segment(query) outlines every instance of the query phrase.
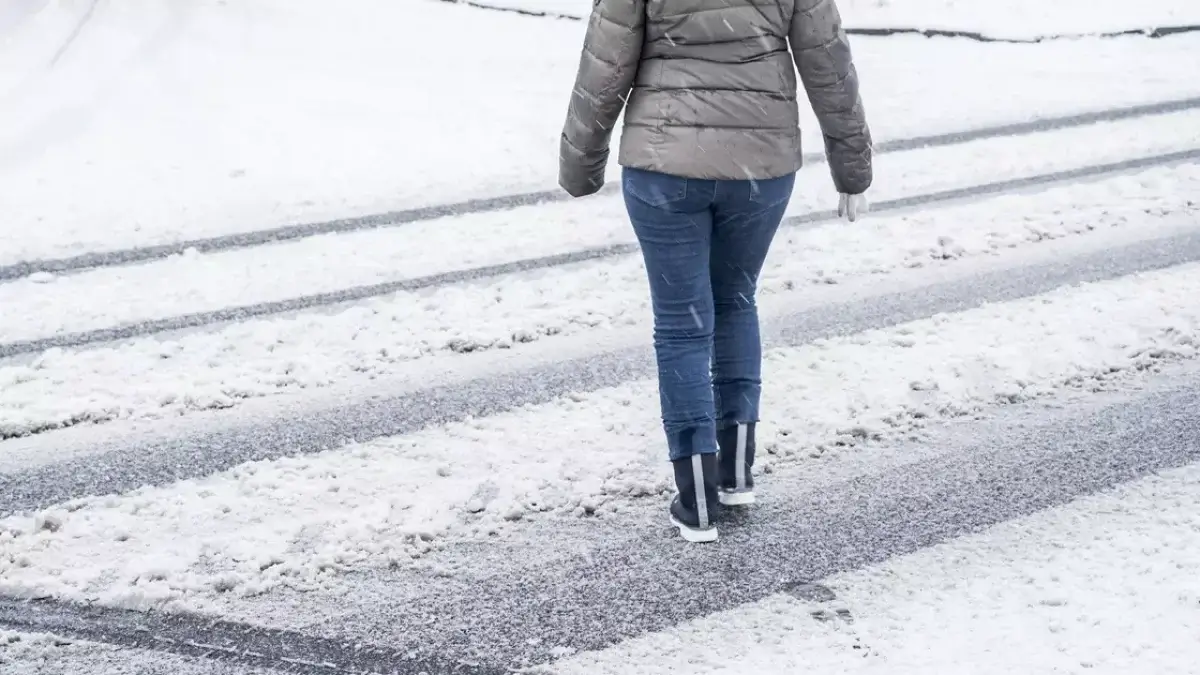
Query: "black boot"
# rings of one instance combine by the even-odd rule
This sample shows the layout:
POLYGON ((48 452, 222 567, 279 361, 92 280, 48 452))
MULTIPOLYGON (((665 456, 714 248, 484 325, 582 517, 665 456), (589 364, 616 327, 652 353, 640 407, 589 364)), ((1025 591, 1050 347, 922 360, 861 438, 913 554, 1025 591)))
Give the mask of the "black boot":
POLYGON ((728 506, 747 505, 755 503, 754 484, 752 472, 755 453, 755 422, 731 426, 718 430, 720 480, 719 481, 719 498, 721 503, 728 506))
POLYGON ((670 507, 671 522, 679 528, 681 536, 689 542, 712 542, 717 540, 718 534, 716 527, 721 506, 717 494, 717 455, 709 453, 672 461, 678 492, 670 507))

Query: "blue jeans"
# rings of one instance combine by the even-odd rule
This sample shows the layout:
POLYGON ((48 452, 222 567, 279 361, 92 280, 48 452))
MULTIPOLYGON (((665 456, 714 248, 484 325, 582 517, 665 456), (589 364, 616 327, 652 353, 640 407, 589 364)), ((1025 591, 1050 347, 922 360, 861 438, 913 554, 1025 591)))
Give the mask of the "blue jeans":
POLYGON ((761 386, 761 342, 755 296, 758 276, 792 193, 795 174, 768 180, 699 180, 627 168, 623 172, 623 189, 626 206, 643 254, 651 292, 661 408, 671 461, 717 451, 716 428, 758 421, 761 386))

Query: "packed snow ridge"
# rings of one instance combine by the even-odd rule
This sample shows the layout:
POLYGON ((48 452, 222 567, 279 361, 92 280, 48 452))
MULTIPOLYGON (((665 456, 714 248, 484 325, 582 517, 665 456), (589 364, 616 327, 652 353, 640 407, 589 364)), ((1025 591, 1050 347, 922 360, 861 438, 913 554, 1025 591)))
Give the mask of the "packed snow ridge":
MULTIPOLYGON (((149 263, 93 269, 55 278, 43 274, 0 284, 0 308, 25 320, 0 323, 0 344, 120 326, 170 317, 285 300, 573 252, 635 242, 621 197, 616 196, 444 218, 367 231, 310 237, 285 243, 201 254, 193 250, 149 263)), ((949 146, 881 154, 876 163, 871 199, 877 203, 1175 152, 1185 148, 1200 148, 1200 109, 1014 137, 999 137, 949 146)), ((801 170, 788 213, 809 213, 827 208, 835 194, 824 165, 813 164, 801 170)))
MULTIPOLYGON (((551 337, 645 323, 649 316, 641 260, 633 257, 516 276, 485 284, 456 285, 425 293, 403 293, 333 314, 307 313, 295 318, 255 321, 227 326, 218 331, 163 340, 147 338, 112 347, 76 350, 51 349, 26 365, 0 366, 0 440, 84 423, 171 417, 199 410, 228 408, 245 399, 387 375, 405 362, 440 354, 516 348, 551 337)), ((807 293, 814 284, 835 284, 854 277, 883 276, 1089 233, 1135 228, 1140 237, 1167 230, 1200 208, 1191 195, 1200 194, 1200 166, 1182 165, 1089 183, 1057 187, 1040 193, 1008 195, 974 203, 891 217, 875 217, 849 228, 836 223, 816 228, 781 231, 760 285, 765 298, 807 293)))
MULTIPOLYGON (((671 487, 654 409, 657 393, 652 381, 641 381, 482 419, 476 419, 309 456, 251 463, 209 477, 117 495, 90 497, 0 521, 0 593, 22 596, 51 596, 134 607, 164 606, 204 609, 212 598, 225 593, 253 595, 281 586, 312 590, 347 569, 416 565, 426 553, 453 541, 496 536, 535 515, 599 517, 627 508, 633 499, 663 499, 671 487)), ((768 353, 760 470, 767 490, 774 469, 875 443, 915 436, 933 420, 980 413, 991 406, 1049 396, 1064 389, 1096 390, 1115 385, 1167 361, 1196 358, 1200 348, 1200 264, 1061 290, 1046 295, 768 353)))

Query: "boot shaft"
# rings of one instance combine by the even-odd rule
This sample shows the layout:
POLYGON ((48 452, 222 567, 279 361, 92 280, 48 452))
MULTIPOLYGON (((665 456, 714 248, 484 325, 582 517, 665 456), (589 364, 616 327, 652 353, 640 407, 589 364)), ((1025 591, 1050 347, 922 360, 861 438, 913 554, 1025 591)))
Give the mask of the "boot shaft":
POLYGON ((714 526, 719 518, 720 503, 718 496, 718 469, 716 453, 695 455, 672 462, 678 494, 673 512, 678 519, 690 527, 704 529, 714 526))
POLYGON ((756 447, 755 438, 755 423, 744 423, 731 426, 718 430, 719 458, 719 466, 720 472, 719 485, 721 489, 739 491, 753 490, 754 484, 752 470, 754 464, 756 447))

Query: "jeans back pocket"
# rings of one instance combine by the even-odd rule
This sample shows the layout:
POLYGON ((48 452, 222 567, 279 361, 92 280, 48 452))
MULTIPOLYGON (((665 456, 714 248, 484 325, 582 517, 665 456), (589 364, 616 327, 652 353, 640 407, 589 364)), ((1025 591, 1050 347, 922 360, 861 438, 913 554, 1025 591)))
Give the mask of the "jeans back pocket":
POLYGON ((631 168, 624 168, 623 173, 623 187, 626 192, 638 200, 650 206, 659 207, 682 201, 687 198, 688 188, 688 179, 671 175, 631 168))

